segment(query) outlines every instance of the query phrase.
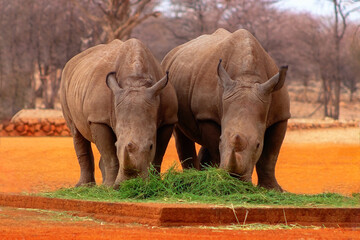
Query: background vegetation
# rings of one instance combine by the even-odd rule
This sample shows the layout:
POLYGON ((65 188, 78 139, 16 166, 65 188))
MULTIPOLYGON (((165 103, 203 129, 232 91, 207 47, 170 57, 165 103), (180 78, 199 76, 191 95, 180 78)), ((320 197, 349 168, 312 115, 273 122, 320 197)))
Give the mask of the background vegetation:
POLYGON ((290 64, 289 81, 298 81, 306 88, 312 78, 321 84, 322 91, 317 100, 323 104, 323 115, 335 118, 339 118, 341 90, 346 88, 351 102, 360 80, 360 43, 357 22, 351 22, 348 18, 352 13, 359 10, 356 0, 321 0, 330 2, 333 6, 333 16, 323 17, 277 9, 274 4, 282 1, 270 0, 118 0, 0 0, 0 120, 9 119, 22 108, 55 108, 58 94, 61 70, 69 59, 78 53, 92 46, 102 43, 106 43, 116 38, 125 40, 133 36, 145 42, 160 61, 170 49, 203 34, 211 33, 220 27, 233 31, 242 28, 248 29, 279 64, 290 64))

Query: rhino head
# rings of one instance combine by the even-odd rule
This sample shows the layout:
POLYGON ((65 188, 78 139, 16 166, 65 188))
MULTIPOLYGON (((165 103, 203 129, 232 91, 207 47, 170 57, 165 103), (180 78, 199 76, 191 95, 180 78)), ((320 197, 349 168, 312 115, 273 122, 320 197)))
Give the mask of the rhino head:
POLYGON ((108 73, 106 80, 107 85, 113 93, 114 97, 114 114, 113 118, 116 122, 114 131, 116 135, 117 140, 115 144, 117 152, 117 156, 119 161, 119 171, 115 182, 115 186, 122 181, 138 176, 147 177, 148 173, 148 169, 154 158, 156 150, 156 142, 158 118, 157 116, 160 103, 160 91, 164 89, 168 82, 168 74, 153 85, 149 87, 144 86, 138 87, 121 88, 118 83, 116 77, 116 72, 108 73))
POLYGON ((267 120, 267 116, 269 111, 272 93, 282 88, 286 77, 287 66, 281 67, 279 73, 264 82, 256 75, 249 74, 248 76, 242 76, 240 81, 232 80, 219 61, 217 72, 218 74, 218 82, 223 90, 221 102, 222 109, 221 132, 219 147, 220 153, 220 167, 228 171, 233 175, 244 181, 251 181, 252 174, 254 167, 262 152, 267 120))

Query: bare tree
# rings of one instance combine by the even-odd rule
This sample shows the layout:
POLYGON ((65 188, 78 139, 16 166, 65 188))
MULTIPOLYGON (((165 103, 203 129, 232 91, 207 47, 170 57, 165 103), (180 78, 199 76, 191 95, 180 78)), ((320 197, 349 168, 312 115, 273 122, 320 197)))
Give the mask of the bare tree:
POLYGON ((352 102, 353 100, 353 95, 358 89, 358 83, 360 83, 360 37, 358 32, 355 27, 350 26, 350 34, 344 37, 345 42, 350 42, 343 52, 342 56, 340 77, 344 85, 349 91, 349 101, 352 102))
MULTIPOLYGON (((306 85, 306 78, 313 77, 321 81, 322 85, 322 94, 320 99, 322 103, 325 117, 339 118, 341 85, 342 82, 345 87, 351 88, 350 94, 356 90, 356 69, 360 67, 355 62, 356 46, 350 46, 352 41, 350 37, 346 37, 346 33, 344 29, 348 26, 348 23, 337 28, 338 34, 336 34, 335 26, 331 19, 311 16, 311 15, 298 14, 293 16, 292 20, 286 22, 292 27, 287 29, 287 35, 291 37, 289 43, 294 46, 290 55, 293 60, 292 69, 295 68, 296 78, 305 80, 303 85, 306 85), (299 69, 299 64, 304 66, 299 69), (338 32, 340 28, 343 32, 338 32)), ((349 31, 354 33, 354 30, 349 31)))
POLYGON ((44 0, 15 0, 11 1, 5 0, 0 0, 0 119, 8 118, 21 109, 35 107, 36 94, 40 93, 44 108, 54 108, 58 93, 61 69, 70 58, 85 49, 99 43, 103 36, 103 42, 109 41, 114 38, 120 38, 125 39, 129 37, 133 28, 151 16, 158 16, 160 12, 152 11, 157 1, 119 0, 84 0, 74 1, 60 0, 56 1, 44 0), (34 88, 39 85, 34 83, 37 78, 41 82, 38 90, 34 88), (74 9, 74 4, 79 7, 74 9))
POLYGON ((317 79, 321 80, 322 86, 322 102, 324 109, 324 116, 329 116, 329 105, 331 101, 331 81, 333 74, 334 56, 331 39, 329 36, 331 34, 331 30, 325 22, 315 18, 308 14, 302 14, 293 17, 290 22, 291 28, 288 33, 291 37, 290 38, 289 44, 293 46, 292 51, 290 54, 292 62, 292 68, 294 68, 296 74, 296 78, 303 80, 305 88, 310 75, 317 79))
POLYGON ((334 78, 335 82, 334 87, 334 112, 332 117, 335 119, 339 119, 340 111, 340 92, 341 88, 340 69, 340 57, 341 53, 340 44, 344 36, 347 26, 347 20, 350 14, 355 11, 360 10, 360 6, 352 7, 350 6, 353 4, 360 1, 352 0, 329 0, 332 2, 334 11, 334 18, 333 33, 335 53, 335 74, 334 78))
POLYGON ((48 0, 27 0, 29 1, 16 0, 12 1, 0 0, 0 29, 2 33, 0 39, 0 119, 8 118, 18 111, 23 108, 35 108, 36 92, 41 92, 41 96, 46 107, 50 108, 54 107, 54 103, 56 98, 60 80, 59 73, 66 61, 80 51, 81 42, 80 38, 83 33, 83 28, 82 24, 75 15, 72 4, 64 0, 60 0, 50 4, 48 0), (39 88, 43 91, 37 91, 35 82, 39 71, 41 83, 39 88))
POLYGON ((86 0, 80 1, 76 0, 72 0, 72 2, 83 14, 86 19, 85 21, 92 30, 97 29, 98 32, 92 35, 97 37, 93 40, 93 44, 106 43, 116 39, 125 40, 129 38, 134 28, 150 17, 156 17, 160 16, 160 12, 156 11, 153 11, 154 1, 150 0, 134 1, 136 0, 86 0), (94 29, 94 24, 98 27, 94 29))
POLYGON ((225 17, 225 13, 228 9, 230 1, 224 0, 217 0, 213 1, 207 0, 184 0, 186 1, 178 0, 171 0, 170 13, 167 14, 167 21, 163 23, 165 26, 171 33, 176 38, 182 42, 186 42, 203 34, 208 34, 214 32, 217 28, 222 27, 226 27, 225 17))
POLYGON ((33 98, 33 93, 31 89, 33 82, 32 73, 35 59, 34 55, 34 43, 32 40, 32 34, 34 26, 28 23, 32 23, 32 6, 31 2, 23 2, 19 0, 15 0, 10 2, 2 0, 0 3, 0 29, 1 27, 0 45, 0 119, 6 118, 26 106, 32 107, 34 103, 33 98))
POLYGON ((69 59, 80 51, 81 45, 80 37, 85 33, 82 29, 85 26, 74 16, 75 14, 72 4, 65 0, 61 0, 54 2, 51 4, 45 0, 34 2, 34 15, 36 15, 36 33, 34 38, 36 43, 36 55, 37 59, 36 64, 37 70, 41 84, 41 92, 44 108, 54 108, 60 85, 60 72, 64 65, 69 59), (39 12, 42 14, 35 14, 39 12))

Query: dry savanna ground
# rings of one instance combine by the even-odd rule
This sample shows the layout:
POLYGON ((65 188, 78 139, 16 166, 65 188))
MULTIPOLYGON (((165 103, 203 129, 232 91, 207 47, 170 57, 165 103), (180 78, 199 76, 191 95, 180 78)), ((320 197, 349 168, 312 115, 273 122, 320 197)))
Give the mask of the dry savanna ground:
MULTIPOLYGON (((357 239, 360 235, 359 228, 343 229, 345 228, 274 230, 234 230, 234 227, 212 229, 208 228, 155 228, 146 226, 113 224, 98 221, 88 217, 75 217, 66 213, 38 210, 29 210, 0 207, 0 239, 95 239, 189 239, 189 236, 194 236, 198 239, 267 239, 271 238, 284 239, 357 239)), ((276 173, 279 183, 288 191, 296 193, 307 193, 336 192, 348 195, 355 192, 360 192, 360 128, 338 128, 328 129, 288 131, 277 164, 276 173)), ((79 169, 70 137, 1 137, 0 142, 0 192, 15 193, 44 191, 73 186, 79 178, 79 169)), ((178 162, 173 138, 171 139, 163 164, 163 170, 178 162)), ((101 180, 99 169, 96 167, 96 179, 99 184, 101 180)), ((100 156, 94 145, 96 163, 100 156)), ((252 179, 256 184, 256 174, 252 179)))
MULTIPOLYGON (((276 174, 279 182, 287 191, 298 193, 305 193, 336 192, 347 194, 354 192, 360 192, 360 128, 337 128, 333 129, 303 130, 299 131, 288 131, 281 150, 276 170, 276 174)), ((2 137, 0 141, 0 153, 2 161, 0 168, 0 192, 34 192, 72 186, 77 182, 79 175, 79 168, 70 137, 41 137, 37 138, 25 137, 2 137)), ((179 165, 173 137, 166 152, 162 168, 163 172, 173 164, 179 165)), ((96 168, 96 182, 101 183, 101 175, 98 168, 96 168)), ((93 144, 96 162, 99 160, 99 153, 93 144)), ((256 173, 252 179, 256 184, 256 173)))

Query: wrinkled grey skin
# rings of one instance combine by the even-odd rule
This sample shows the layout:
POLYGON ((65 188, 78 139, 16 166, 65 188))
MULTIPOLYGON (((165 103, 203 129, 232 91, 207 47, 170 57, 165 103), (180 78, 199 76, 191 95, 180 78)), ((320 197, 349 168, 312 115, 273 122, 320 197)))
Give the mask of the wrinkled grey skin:
POLYGON ((250 181, 255 165, 258 176, 258 185, 265 187, 282 191, 275 177, 275 167, 280 148, 287 128, 287 121, 290 117, 288 93, 284 83, 287 67, 282 67, 280 72, 272 59, 265 51, 254 37, 247 30, 241 30, 231 33, 223 29, 218 29, 214 34, 201 36, 175 48, 167 54, 162 62, 163 68, 170 71, 170 80, 176 91, 179 104, 178 123, 175 127, 175 135, 178 154, 184 168, 194 167, 199 168, 201 164, 219 166, 245 181, 250 181), (202 146, 197 157, 194 141, 202 146))
POLYGON ((104 185, 117 187, 121 181, 140 175, 146 177, 151 162, 159 170, 166 147, 171 136, 174 125, 177 121, 177 95, 160 65, 147 48, 139 41, 134 38, 124 42, 116 39, 110 43, 93 47, 73 57, 66 65, 63 71, 61 82, 60 97, 64 116, 73 136, 75 150, 81 170, 81 175, 77 186, 94 183, 94 160, 90 142, 95 143, 101 155, 100 164, 104 185))

